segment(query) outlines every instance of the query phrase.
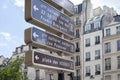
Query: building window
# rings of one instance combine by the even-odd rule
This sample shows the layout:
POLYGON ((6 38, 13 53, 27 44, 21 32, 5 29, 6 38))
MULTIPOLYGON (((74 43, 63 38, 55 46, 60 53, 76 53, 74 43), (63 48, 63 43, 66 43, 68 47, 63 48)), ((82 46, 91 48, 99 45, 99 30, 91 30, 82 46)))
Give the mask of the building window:
POLYGON ((76 19, 76 25, 80 24, 80 20, 78 16, 76 19))
POLYGON ((106 36, 110 36, 111 34, 111 33, 110 29, 106 29, 106 36))
POLYGON ((120 26, 117 26, 116 29, 116 33, 119 34, 120 34, 120 26))
POLYGON ((54 80, 53 75, 54 74, 49 74, 49 80, 54 80))
POLYGON ((91 29, 90 25, 86 25, 85 28, 85 32, 89 32, 91 29))
POLYGON ((120 69, 120 56, 117 57, 118 69, 120 69))
POLYGON ((94 26, 94 27, 96 30, 100 29, 100 22, 96 22, 94 26))
POLYGON ((76 76, 80 76, 80 70, 78 70, 80 69, 76 70, 76 76))
POLYGON ((100 59, 100 50, 96 50, 95 53, 95 60, 100 59))
POLYGON ((111 75, 107 75, 106 77, 105 75, 105 80, 111 80, 111 75))
POLYGON ((80 38, 79 29, 76 29, 76 38, 80 38))
POLYGON ((91 75, 90 72, 90 66, 87 66, 86 69, 86 76, 90 76, 91 75))
POLYGON ((106 58, 105 61, 105 70, 111 70, 111 58, 106 58))
POLYGON ((85 41, 86 45, 85 43, 86 47, 89 47, 90 45, 90 38, 86 39, 85 41))
POLYGON ((120 40, 118 40, 117 43, 117 51, 120 51, 120 40))
POLYGON ((116 80, 120 80, 120 74, 118 74, 118 79, 116 80))
POLYGON ((100 36, 96 36, 95 39, 95 44, 100 44, 100 36))
POLYGON ((80 56, 76 56, 76 66, 80 66, 80 56))
POLYGON ((94 23, 91 23, 91 30, 94 30, 94 23))
POLYGON ((110 41, 109 43, 105 43, 105 53, 107 53, 111 52, 111 46, 110 41))
POLYGON ((36 70, 36 79, 34 80, 39 80, 39 70, 36 70))
POLYGON ((78 8, 75 8, 75 12, 77 15, 78 11, 78 8))
POLYGON ((80 80, 80 70, 76 70, 76 80, 80 80))
POLYGON ((90 52, 86 52, 86 61, 90 61, 90 52))
POLYGON ((99 75, 100 73, 100 64, 96 64, 98 65, 95 65, 95 75, 99 75))
POLYGON ((76 52, 80 52, 80 46, 79 42, 76 42, 76 52))
POLYGON ((17 48, 17 53, 21 53, 22 52, 21 48, 17 48))

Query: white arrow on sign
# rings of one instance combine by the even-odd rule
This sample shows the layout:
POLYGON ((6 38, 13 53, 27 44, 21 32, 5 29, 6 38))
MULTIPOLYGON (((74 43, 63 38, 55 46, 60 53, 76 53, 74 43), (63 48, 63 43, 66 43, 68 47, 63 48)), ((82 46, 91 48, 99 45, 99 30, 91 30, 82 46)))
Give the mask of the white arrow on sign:
POLYGON ((33 7, 34 11, 38 11, 39 10, 35 4, 33 7))
POLYGON ((39 60, 39 58, 37 54, 35 57, 36 60, 39 60))
POLYGON ((35 31, 33 34, 34 39, 35 38, 39 37, 39 36, 35 31))

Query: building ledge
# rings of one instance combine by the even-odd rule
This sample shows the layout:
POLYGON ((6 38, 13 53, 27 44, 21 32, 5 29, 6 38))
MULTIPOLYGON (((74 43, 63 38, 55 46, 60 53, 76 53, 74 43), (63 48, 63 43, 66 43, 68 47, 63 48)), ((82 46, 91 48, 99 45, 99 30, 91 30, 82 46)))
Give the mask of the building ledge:
POLYGON ((112 35, 103 37, 103 41, 106 41, 115 39, 120 38, 120 34, 114 34, 112 35))
POLYGON ((117 70, 107 70, 102 73, 106 74, 116 73, 120 72, 120 69, 115 69, 117 70))
POLYGON ((114 56, 120 55, 120 51, 117 51, 113 53, 106 53, 102 54, 105 56, 103 57, 114 56))

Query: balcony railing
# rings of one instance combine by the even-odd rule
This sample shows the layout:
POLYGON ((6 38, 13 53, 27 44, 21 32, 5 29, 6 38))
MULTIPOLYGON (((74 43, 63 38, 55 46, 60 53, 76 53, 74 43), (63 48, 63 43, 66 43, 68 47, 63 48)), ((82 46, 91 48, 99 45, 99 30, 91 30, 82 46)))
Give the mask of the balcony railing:
POLYGON ((105 66, 105 70, 111 70, 111 66, 105 66))
POLYGON ((75 65, 76 66, 80 66, 80 62, 76 62, 75 65))
POLYGON ((96 75, 100 75, 101 72, 100 71, 96 71, 95 74, 96 75))
POLYGON ((90 58, 86 58, 86 61, 90 61, 90 58))
POLYGON ((118 46, 117 49, 117 51, 120 51, 120 46, 118 46))
POLYGON ((76 52, 80 52, 80 48, 76 48, 76 52))
POLYGON ((76 26, 77 25, 80 25, 82 23, 80 22, 82 21, 78 20, 74 22, 76 26))
POLYGON ((120 31, 117 31, 117 34, 120 34, 120 31))
POLYGON ((117 67, 118 67, 119 70, 120 68, 120 64, 119 63, 117 67))
POLYGON ((91 45, 89 44, 84 45, 87 47, 88 47, 91 45))
POLYGON ((86 73, 86 76, 90 76, 90 73, 86 73))
POLYGON ((95 59, 95 60, 100 59, 100 56, 96 56, 95 59))
POLYGON ((80 38, 80 34, 76 34, 76 38, 80 38))
POLYGON ((73 80, 81 80, 81 77, 79 76, 74 76, 73 80))
POLYGON ((96 43, 95 41, 95 45, 100 44, 100 41, 97 41, 96 43))
POLYGON ((105 49, 105 53, 110 53, 111 51, 111 49, 105 49))
MULTIPOLYGON (((34 80, 46 80, 43 78, 41 79, 37 78, 34 80)), ((49 80, 53 80, 55 79, 51 79, 49 80)))

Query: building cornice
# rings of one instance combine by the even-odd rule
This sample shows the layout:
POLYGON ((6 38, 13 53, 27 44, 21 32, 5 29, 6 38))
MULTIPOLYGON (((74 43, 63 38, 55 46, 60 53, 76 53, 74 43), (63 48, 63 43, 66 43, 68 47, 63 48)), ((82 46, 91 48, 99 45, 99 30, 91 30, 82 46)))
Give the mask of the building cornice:
POLYGON ((112 23, 108 24, 110 25, 105 26, 105 28, 108 27, 119 25, 120 25, 120 22, 114 22, 112 23))
POLYGON ((104 74, 111 74, 120 72, 120 69, 115 69, 117 70, 112 70, 104 71, 104 74))

